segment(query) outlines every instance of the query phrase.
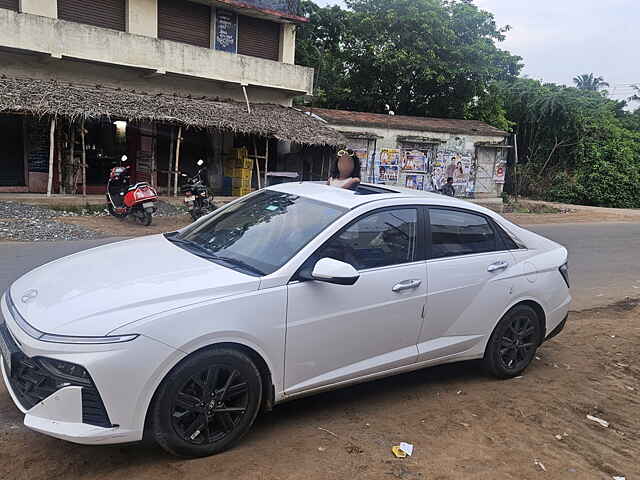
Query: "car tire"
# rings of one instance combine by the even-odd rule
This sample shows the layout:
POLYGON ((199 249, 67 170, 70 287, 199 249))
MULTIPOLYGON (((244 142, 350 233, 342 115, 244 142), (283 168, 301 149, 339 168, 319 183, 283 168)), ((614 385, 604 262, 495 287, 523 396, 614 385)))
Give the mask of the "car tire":
POLYGON ((500 379, 506 379, 518 376, 526 369, 533 359, 543 337, 542 324, 536 311, 528 305, 517 305, 506 313, 497 325, 492 334, 486 347, 483 361, 485 370, 491 375, 500 379))
POLYGON ((204 457, 222 452, 237 443, 251 428, 260 409, 262 398, 262 380, 259 371, 250 358, 239 350, 227 348, 212 348, 195 353, 175 367, 163 381, 152 404, 152 434, 157 443, 165 450, 174 455, 184 457, 204 457))

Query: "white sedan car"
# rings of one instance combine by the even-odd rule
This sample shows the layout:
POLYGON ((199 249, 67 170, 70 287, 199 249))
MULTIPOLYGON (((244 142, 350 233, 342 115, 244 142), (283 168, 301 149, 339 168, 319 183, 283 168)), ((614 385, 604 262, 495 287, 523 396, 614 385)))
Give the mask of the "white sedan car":
POLYGON ((83 444, 106 444, 139 441, 147 434, 173 455, 206 456, 228 448, 249 430, 260 410, 300 396, 438 364, 481 358, 488 372, 501 379, 520 375, 532 360, 540 344, 564 328, 570 303, 566 248, 514 225, 490 210, 450 197, 366 184, 353 191, 311 183, 292 183, 271 187, 242 198, 179 231, 116 243, 77 253, 35 269, 14 282, 1 299, 0 343, 2 376, 28 428, 59 438, 83 444))

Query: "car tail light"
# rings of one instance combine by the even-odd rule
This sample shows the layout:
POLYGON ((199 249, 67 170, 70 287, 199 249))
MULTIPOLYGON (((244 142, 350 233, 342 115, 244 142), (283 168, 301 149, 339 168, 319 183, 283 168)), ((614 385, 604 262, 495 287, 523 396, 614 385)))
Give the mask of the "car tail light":
POLYGON ((568 262, 560 266, 559 270, 568 287, 570 287, 569 275, 568 262))

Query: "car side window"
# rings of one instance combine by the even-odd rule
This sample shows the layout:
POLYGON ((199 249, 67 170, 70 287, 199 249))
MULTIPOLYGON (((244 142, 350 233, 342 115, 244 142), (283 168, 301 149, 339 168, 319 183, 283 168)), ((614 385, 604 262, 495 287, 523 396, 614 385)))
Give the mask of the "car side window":
POLYGON ((480 215, 454 210, 430 208, 429 213, 431 229, 431 258, 440 258, 489 252, 503 249, 502 242, 499 242, 495 232, 486 218, 480 215))
POLYGON ((413 262, 417 255, 416 250, 418 215, 417 209, 411 208, 385 210, 373 213, 361 218, 334 236, 318 250, 314 256, 316 260, 326 257, 333 258, 350 264, 358 270, 403 264, 413 262))

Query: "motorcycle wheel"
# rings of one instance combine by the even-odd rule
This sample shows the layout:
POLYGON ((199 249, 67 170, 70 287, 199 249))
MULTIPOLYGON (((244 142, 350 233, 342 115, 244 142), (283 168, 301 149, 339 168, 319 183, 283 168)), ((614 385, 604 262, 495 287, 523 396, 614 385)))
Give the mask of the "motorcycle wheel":
POLYGON ((142 210, 142 211, 138 213, 137 218, 143 226, 150 226, 152 222, 152 212, 149 208, 148 210, 142 210))
POLYGON ((190 210, 190 214, 193 221, 199 220, 197 219, 200 218, 200 210, 195 209, 197 208, 192 208, 194 209, 190 210))

